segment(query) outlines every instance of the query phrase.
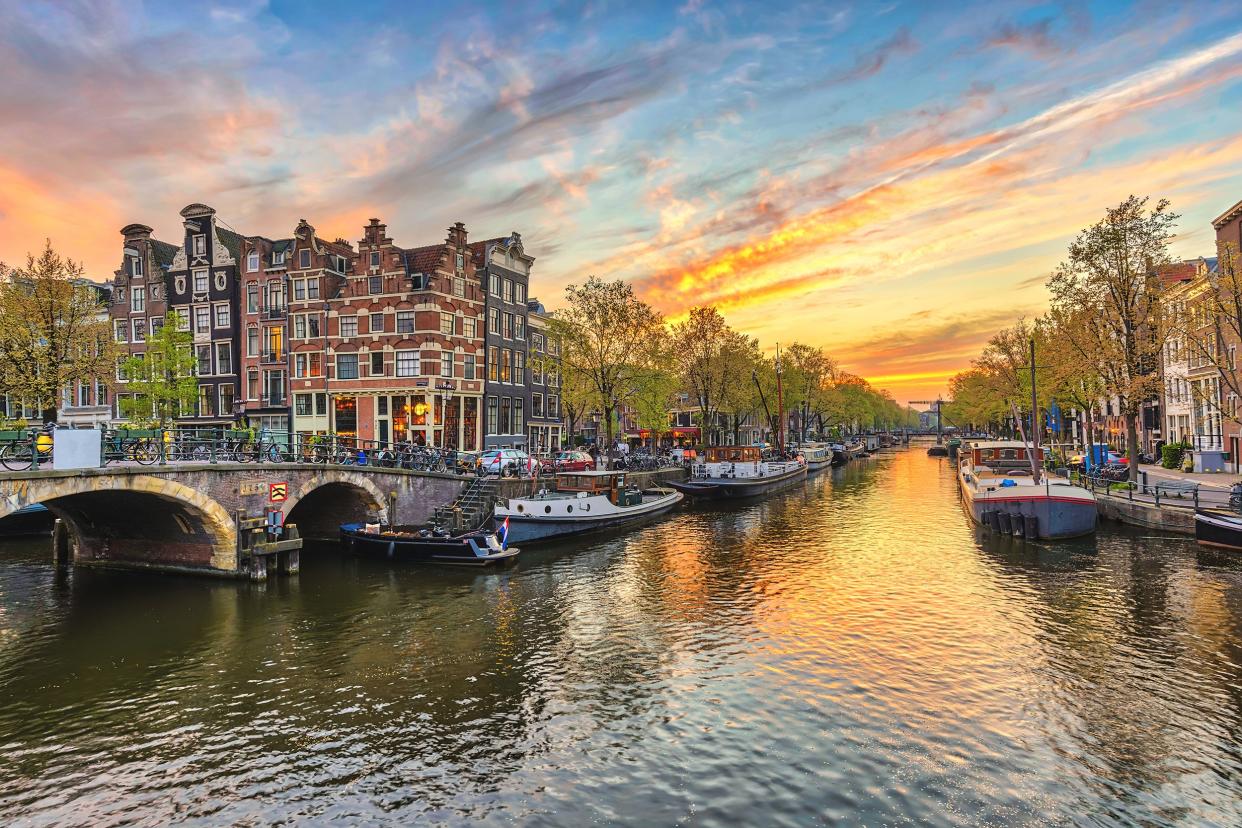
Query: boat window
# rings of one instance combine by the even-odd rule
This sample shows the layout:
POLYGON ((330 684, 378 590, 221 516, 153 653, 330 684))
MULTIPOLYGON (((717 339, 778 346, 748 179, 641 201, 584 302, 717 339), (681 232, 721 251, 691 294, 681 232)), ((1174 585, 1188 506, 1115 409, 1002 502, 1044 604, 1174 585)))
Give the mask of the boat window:
POLYGON ((518 504, 517 507, 517 511, 520 513, 524 512, 524 507, 522 504, 518 504))
POLYGON ((590 503, 586 503, 582 505, 583 512, 584 511, 589 511, 590 509, 590 503))
POLYGON ((573 506, 574 505, 571 504, 567 505, 567 513, 571 513, 573 510, 573 506))
POLYGON ((550 514, 551 510, 551 506, 546 504, 545 509, 545 513, 546 513, 550 514))

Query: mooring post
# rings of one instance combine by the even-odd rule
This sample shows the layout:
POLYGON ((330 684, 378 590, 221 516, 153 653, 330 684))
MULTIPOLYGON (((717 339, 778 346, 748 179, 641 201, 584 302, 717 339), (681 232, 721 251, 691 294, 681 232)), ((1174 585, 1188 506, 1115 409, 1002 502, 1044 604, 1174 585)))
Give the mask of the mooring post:
POLYGON ((56 518, 54 522, 52 535, 54 567, 59 568, 67 567, 71 561, 71 552, 68 529, 62 519, 56 518))

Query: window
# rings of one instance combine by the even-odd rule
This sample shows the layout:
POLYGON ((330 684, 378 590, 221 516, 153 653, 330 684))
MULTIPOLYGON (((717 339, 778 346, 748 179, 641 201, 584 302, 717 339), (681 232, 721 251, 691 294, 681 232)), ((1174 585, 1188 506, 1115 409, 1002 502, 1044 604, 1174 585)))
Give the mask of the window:
POLYGON ((204 306, 194 307, 195 321, 195 332, 198 334, 208 334, 210 331, 210 308, 204 306))
POLYGON ((525 326, 524 319, 519 313, 514 316, 514 338, 518 340, 525 340, 525 326))
POLYGON ((526 285, 520 282, 516 282, 514 288, 514 302, 521 304, 525 304, 526 300, 526 285))
MULTIPOLYGON (((372 351, 370 355, 370 372, 371 376, 382 376, 385 374, 384 365, 384 355, 382 351, 372 351)), ((382 401, 387 398, 381 398, 382 401)))
POLYGON ((346 261, 345 257, 338 255, 334 256, 335 268, 339 273, 345 273, 346 269, 346 261))
POLYGON ((468 354, 464 356, 463 377, 464 379, 471 380, 475 379, 475 356, 472 354, 468 354))
POLYGON ((441 355, 441 367, 440 376, 446 378, 452 378, 454 375, 454 353, 446 351, 441 355))
POLYGON ((165 319, 162 317, 152 317, 150 320, 150 331, 153 336, 157 334, 161 330, 165 323, 165 319))
POLYGON ((279 361, 283 360, 283 345, 284 331, 283 327, 272 326, 265 328, 266 350, 271 353, 269 358, 273 361, 279 361))
POLYGON ((247 312, 252 314, 259 312, 259 292, 257 283, 249 283, 247 286, 247 312))
POLYGON ((306 299, 306 280, 302 280, 292 280, 293 288, 293 297, 295 301, 301 301, 306 299))
POLYGON ((132 318, 133 336, 133 341, 136 343, 145 342, 146 320, 141 318, 132 318))
POLYGON ((498 372, 499 350, 496 346, 489 346, 487 356, 487 369, 488 375, 487 380, 495 382, 498 378, 498 372))
POLYGON ((307 339, 307 317, 304 315, 297 315, 293 317, 294 327, 293 337, 296 339, 307 339))
POLYGON ((511 398, 503 396, 500 400, 500 413, 498 427, 501 433, 507 434, 511 433, 511 398))
POLYGON ((463 336, 471 339, 476 337, 476 319, 472 317, 463 318, 463 336))
POLYGON ((338 354, 336 358, 337 374, 337 379, 358 379, 358 358, 357 354, 338 354))
POLYGON ((465 297, 465 282, 464 278, 458 277, 453 279, 453 285, 452 290, 455 297, 465 297))
POLYGON ((299 267, 303 269, 310 267, 310 249, 302 249, 299 253, 299 267))
POLYGON ((544 379, 541 360, 538 359, 532 363, 531 372, 531 380, 533 384, 543 385, 544 379))
POLYGON ((322 376, 322 371, 321 354, 317 352, 312 353, 305 353, 295 354, 294 359, 294 376, 298 378, 314 377, 318 377, 322 376))
POLYGON ((295 414, 298 416, 310 416, 312 411, 311 394, 296 394, 294 399, 295 405, 295 414))
POLYGON ((498 434, 497 427, 498 401, 494 396, 487 397, 487 409, 486 434, 491 435, 498 434))
POLYGON ((259 349, 259 330, 255 327, 247 328, 247 356, 257 356, 259 349))
POLYGON ((371 333, 378 333, 384 331, 384 313, 371 313, 369 320, 369 328, 371 333))
POLYGON ((312 278, 306 280, 306 287, 307 299, 316 299, 320 298, 320 283, 318 277, 312 278))
POLYGON ((286 255, 284 251, 273 251, 272 258, 273 266, 280 266, 284 265, 286 255))
POLYGON ((517 434, 521 434, 524 430, 525 426, 524 421, 524 400, 521 398, 514 398, 513 403, 513 416, 512 433, 517 434))
POLYGON ((188 332, 190 329, 190 322, 188 313, 184 310, 179 309, 175 311, 177 318, 177 331, 188 332))
POLYGON ((127 358, 125 357, 118 357, 116 364, 116 378, 118 382, 127 382, 127 379, 124 365, 127 358))
POLYGON ((499 378, 501 382, 510 382, 511 351, 508 349, 502 349, 499 365, 500 374, 499 378))
POLYGON ((539 393, 532 394, 532 404, 531 417, 543 417, 543 395, 539 393))
POLYGON ((196 354, 197 364, 196 369, 198 375, 209 375, 212 373, 211 368, 211 345, 200 345, 196 347, 196 354))
POLYGON ((133 286, 131 292, 131 312, 145 312, 145 288, 141 286, 133 286))
POLYGON ((256 251, 250 251, 247 256, 247 272, 256 272, 259 267, 260 254, 256 251))
POLYGON ((192 237, 192 243, 193 255, 198 256, 204 256, 206 253, 206 239, 205 235, 196 235, 192 237))
POLYGON ((499 276, 493 273, 490 277, 490 292, 492 296, 500 297, 501 293, 501 280, 499 276))
POLYGON ((371 276, 368 280, 368 290, 369 294, 381 294, 383 291, 383 276, 371 276))
POLYGON ((453 314, 441 312, 440 315, 440 330, 442 334, 449 335, 451 336, 454 332, 454 319, 453 314))
POLYGON ((208 292, 209 288, 208 272, 205 270, 197 270, 193 272, 193 291, 196 293, 204 293, 208 292))
POLYGON ((463 253, 456 253, 456 270, 459 274, 464 271, 464 263, 465 261, 463 253))
POLYGON ((558 411, 558 397, 554 395, 548 395, 547 400, 547 416, 550 418, 556 418, 559 416, 558 411))
POLYGON ((508 339, 514 338, 514 315, 511 313, 504 313, 503 316, 504 327, 503 336, 508 339))
POLYGON ((525 377, 525 353, 519 350, 515 350, 513 355, 514 377, 513 381, 520 384, 524 383, 525 377))
POLYGON ((488 312, 488 328, 487 333, 496 336, 501 335, 500 324, 500 313, 498 309, 490 308, 488 312))
POLYGON ((116 342, 127 342, 129 327, 126 320, 120 319, 122 320, 115 320, 114 325, 115 332, 114 337, 116 342))
POLYGON ((372 251, 370 254, 370 267, 380 267, 380 253, 377 251, 372 251))
POLYGON ((503 282, 503 298, 505 302, 513 302, 514 294, 514 285, 513 281, 509 279, 505 279, 503 282))
POLYGON ((234 387, 232 383, 227 383, 219 385, 219 399, 220 405, 219 410, 221 414, 228 414, 233 411, 234 403, 234 387))
POLYGON ((358 333, 357 316, 341 316, 339 320, 340 326, 340 337, 356 337, 358 333))
POLYGON ((204 385, 200 386, 199 403, 199 416, 214 416, 215 412, 215 399, 212 386, 204 385))
POLYGON ((315 414, 318 416, 325 416, 327 412, 326 394, 315 394, 315 414))
POLYGON ((396 314, 396 333, 412 333, 414 330, 414 315, 413 311, 398 311, 396 314))
POLYGON ((220 328, 228 328, 230 325, 230 310, 228 304, 219 304, 215 306, 215 327, 220 328))
POLYGON ((259 386, 258 371, 251 369, 247 375, 247 399, 252 400, 257 400, 259 396, 259 386))
POLYGON ((417 376, 419 372, 419 352, 415 351, 398 351, 396 354, 396 376, 401 377, 408 377, 417 376))
POLYGON ((307 334, 309 338, 319 337, 321 329, 321 318, 319 314, 311 314, 306 316, 307 328, 307 334))
POLYGON ((218 374, 232 374, 231 357, 231 343, 216 343, 216 366, 218 374))

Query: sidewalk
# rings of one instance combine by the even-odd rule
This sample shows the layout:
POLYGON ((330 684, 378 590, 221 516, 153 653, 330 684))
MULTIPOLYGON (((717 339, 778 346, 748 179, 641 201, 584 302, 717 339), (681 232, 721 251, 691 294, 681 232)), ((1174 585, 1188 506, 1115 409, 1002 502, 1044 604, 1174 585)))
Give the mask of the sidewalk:
POLYGON ((1140 472, 1147 472, 1149 483, 1153 483, 1158 479, 1175 480, 1198 483, 1205 487, 1216 487, 1227 489, 1234 484, 1242 481, 1242 475, 1223 473, 1185 473, 1180 471, 1167 469, 1159 465, 1140 464, 1140 472))

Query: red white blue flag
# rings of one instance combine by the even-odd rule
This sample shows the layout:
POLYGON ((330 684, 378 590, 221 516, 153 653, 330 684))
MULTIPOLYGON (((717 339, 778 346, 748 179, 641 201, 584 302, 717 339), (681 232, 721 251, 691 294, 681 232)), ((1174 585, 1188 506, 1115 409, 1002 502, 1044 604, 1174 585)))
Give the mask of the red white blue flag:
POLYGON ((509 518, 507 515, 499 531, 502 551, 506 548, 509 531, 509 518))

